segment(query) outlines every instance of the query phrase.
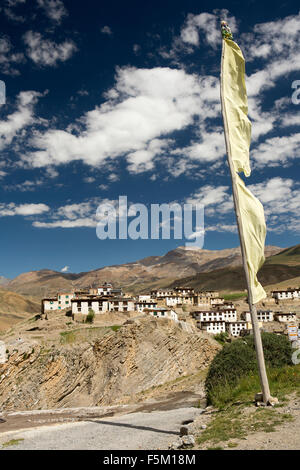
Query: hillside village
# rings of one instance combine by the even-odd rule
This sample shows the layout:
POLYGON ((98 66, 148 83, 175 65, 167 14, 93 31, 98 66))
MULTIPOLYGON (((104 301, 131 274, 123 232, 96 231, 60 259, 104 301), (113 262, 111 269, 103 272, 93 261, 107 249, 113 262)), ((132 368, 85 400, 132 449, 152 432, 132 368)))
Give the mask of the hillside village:
MULTIPOLYGON (((74 321, 85 322, 88 316, 92 317, 92 321, 97 320, 98 315, 112 312, 125 313, 134 313, 173 320, 185 326, 192 325, 198 329, 214 335, 222 333, 227 333, 229 337, 236 337, 251 333, 252 326, 250 313, 247 309, 246 299, 240 299, 234 302, 227 300, 216 291, 210 291, 196 292, 193 287, 179 286, 169 289, 155 289, 146 294, 131 296, 123 292, 121 287, 116 288, 110 283, 106 282, 99 286, 80 289, 72 292, 58 292, 56 296, 42 299, 41 314, 46 316, 50 311, 61 311, 72 317, 74 321)), ((260 328, 280 334, 287 334, 291 337, 298 337, 298 331, 300 312, 300 286, 299 288, 271 291, 270 295, 257 306, 257 314, 260 328)))

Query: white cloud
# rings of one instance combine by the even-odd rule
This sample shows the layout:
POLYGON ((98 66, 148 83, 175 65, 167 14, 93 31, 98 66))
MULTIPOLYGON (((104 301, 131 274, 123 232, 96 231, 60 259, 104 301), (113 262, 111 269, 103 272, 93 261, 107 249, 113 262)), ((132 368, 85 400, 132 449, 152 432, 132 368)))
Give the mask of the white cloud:
POLYGON ((24 57, 23 53, 19 53, 13 52, 13 47, 8 37, 2 37, 0 40, 0 67, 3 74, 10 75, 19 75, 19 72, 17 68, 15 68, 16 64, 20 64, 24 61, 24 57))
POLYGON ((32 61, 37 64, 43 66, 55 66, 59 62, 63 62, 69 59, 74 53, 78 49, 73 41, 68 39, 61 43, 57 43, 51 40, 43 38, 43 37, 39 32, 27 31, 23 37, 24 42, 27 47, 26 52, 32 61))
POLYGON ((299 158, 300 146, 300 133, 296 133, 288 136, 276 137, 270 138, 265 140, 252 150, 252 156, 256 161, 257 166, 263 167, 267 164, 270 166, 277 166, 280 164, 287 164, 289 159, 299 158))
POLYGON ((68 13, 65 7, 63 2, 60 0, 37 0, 38 6, 43 9, 47 17, 56 23, 60 24, 63 18, 64 17, 68 15, 68 13))
POLYGON ((133 172, 140 171, 141 166, 147 168, 151 165, 151 160, 157 153, 156 148, 165 145, 157 140, 176 130, 181 130, 192 124, 195 116, 204 117, 215 116, 218 111, 210 105, 217 100, 217 93, 216 80, 212 77, 199 78, 195 75, 190 75, 181 70, 168 68, 138 69, 131 67, 117 70, 116 86, 105 95, 109 98, 105 103, 84 115, 80 121, 84 128, 78 135, 62 130, 50 130, 45 133, 37 133, 29 143, 38 150, 27 155, 26 159, 35 167, 40 167, 51 164, 59 164, 81 159, 86 163, 93 166, 101 166, 107 158, 115 158, 128 154, 129 167, 133 172))
POLYGON ((113 33, 110 27, 106 25, 107 26, 103 26, 100 31, 101 31, 102 34, 105 34, 111 36, 113 33))
POLYGON ((0 217, 9 216, 21 215, 22 216, 29 216, 42 214, 49 211, 51 209, 46 204, 40 203, 37 204, 33 203, 23 204, 17 205, 14 203, 10 203, 6 204, 0 203, 0 217))
POLYGON ((66 266, 61 269, 62 274, 63 273, 68 272, 70 267, 66 265, 66 266))
POLYGON ((34 115, 34 106, 37 102, 39 97, 43 96, 42 94, 34 91, 21 91, 17 97, 17 107, 16 111, 9 115, 7 117, 5 120, 0 121, 0 151, 6 147, 11 144, 14 138, 23 130, 27 127, 37 122, 37 120, 34 115))

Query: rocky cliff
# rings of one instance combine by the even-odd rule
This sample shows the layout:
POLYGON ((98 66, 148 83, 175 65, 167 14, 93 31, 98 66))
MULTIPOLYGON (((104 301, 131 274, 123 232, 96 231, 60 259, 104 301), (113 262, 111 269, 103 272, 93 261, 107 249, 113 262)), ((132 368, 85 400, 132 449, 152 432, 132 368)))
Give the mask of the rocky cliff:
POLYGON ((126 402, 131 396, 180 377, 195 373, 207 367, 220 346, 212 339, 199 332, 187 333, 171 320, 144 318, 139 320, 131 320, 114 331, 112 330, 90 342, 61 345, 55 344, 45 348, 37 342, 28 341, 21 344, 14 343, 9 348, 10 356, 7 363, 0 365, 0 408, 7 410, 43 409, 69 407, 108 405, 126 402))

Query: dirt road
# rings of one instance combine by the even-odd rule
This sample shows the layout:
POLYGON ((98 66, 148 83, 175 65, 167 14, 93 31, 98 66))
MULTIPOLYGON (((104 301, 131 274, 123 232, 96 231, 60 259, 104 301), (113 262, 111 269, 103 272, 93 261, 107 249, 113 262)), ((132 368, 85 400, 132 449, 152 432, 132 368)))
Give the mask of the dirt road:
POLYGON ((80 422, 76 422, 43 426, 15 431, 5 432, 0 435, 0 444, 2 449, 37 450, 73 450, 77 449, 84 450, 150 450, 167 449, 169 444, 174 441, 179 434, 180 427, 183 422, 192 420, 204 410, 198 408, 190 407, 163 411, 137 412, 100 418, 86 417, 80 422))

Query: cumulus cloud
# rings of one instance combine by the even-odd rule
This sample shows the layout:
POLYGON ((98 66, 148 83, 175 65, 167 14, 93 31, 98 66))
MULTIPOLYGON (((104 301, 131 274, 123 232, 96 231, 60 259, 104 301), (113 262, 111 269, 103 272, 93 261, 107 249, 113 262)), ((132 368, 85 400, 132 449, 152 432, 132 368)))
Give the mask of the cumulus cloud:
POLYGON ((127 155, 130 170, 135 172, 151 168, 151 161, 160 149, 164 148, 166 141, 159 142, 159 139, 164 138, 174 131, 180 131, 193 123, 195 116, 216 116, 217 110, 211 106, 217 99, 216 86, 215 80, 211 77, 202 78, 192 74, 188 74, 183 70, 169 68, 139 69, 131 67, 127 67, 117 70, 116 85, 106 93, 106 102, 83 116, 80 120, 83 127, 81 131, 76 134, 63 130, 53 129, 43 133, 37 133, 31 140, 30 144, 37 150, 26 155, 26 159, 35 167, 40 167, 51 164, 59 164, 77 160, 81 160, 92 166, 101 166, 105 160, 127 155))
POLYGON ((21 204, 17 205, 14 203, 10 203, 6 204, 2 203, 0 205, 0 217, 9 216, 14 216, 18 215, 23 216, 27 216, 38 215, 49 211, 50 209, 48 205, 41 203, 35 203, 21 204))
POLYGON ((63 2, 60 0, 37 0, 38 5, 44 12, 49 19, 58 24, 60 24, 63 18, 64 17, 68 15, 68 13, 65 7, 63 2))
POLYGON ((7 75, 19 75, 19 71, 16 67, 16 65, 22 63, 24 60, 24 54, 19 52, 14 52, 13 47, 11 43, 9 38, 3 36, 0 40, 0 68, 2 72, 7 75))
POLYGON ((35 91, 21 91, 17 97, 17 110, 10 114, 4 119, 0 121, 0 151, 6 147, 11 144, 14 138, 19 135, 21 131, 38 121, 36 120, 34 113, 34 106, 42 95, 42 94, 35 91))
POLYGON ((61 43, 57 43, 49 39, 45 39, 39 32, 27 31, 23 37, 24 42, 26 46, 26 52, 29 58, 35 63, 42 66, 56 66, 58 62, 63 62, 67 60, 74 54, 77 49, 75 43, 71 40, 67 39, 61 43))
POLYGON ((70 267, 66 265, 66 266, 61 269, 62 274, 63 273, 68 272, 70 267))

